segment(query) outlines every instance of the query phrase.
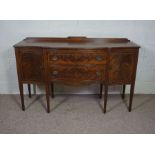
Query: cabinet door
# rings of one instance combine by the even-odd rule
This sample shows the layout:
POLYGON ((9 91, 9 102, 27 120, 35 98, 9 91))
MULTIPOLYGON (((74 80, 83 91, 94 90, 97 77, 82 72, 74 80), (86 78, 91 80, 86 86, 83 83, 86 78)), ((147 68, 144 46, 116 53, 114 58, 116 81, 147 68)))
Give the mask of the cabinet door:
POLYGON ((136 49, 112 49, 110 54, 109 71, 109 83, 112 84, 129 84, 134 80, 136 69, 137 62, 137 58, 138 50, 136 49))
POLYGON ((34 81, 39 82, 43 81, 44 77, 42 76, 44 75, 43 72, 44 72, 43 67, 43 53, 41 48, 20 48, 19 55, 20 53, 20 70, 22 75, 21 76, 23 81, 32 81, 32 82, 34 81))

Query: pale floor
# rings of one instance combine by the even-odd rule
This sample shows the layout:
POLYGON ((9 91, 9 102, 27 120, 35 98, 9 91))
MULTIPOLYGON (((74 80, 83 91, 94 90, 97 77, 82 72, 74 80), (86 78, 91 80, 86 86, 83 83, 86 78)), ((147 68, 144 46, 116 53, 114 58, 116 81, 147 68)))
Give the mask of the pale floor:
POLYGON ((50 100, 51 106, 51 113, 47 114, 45 109, 46 105, 45 95, 39 96, 33 96, 30 100, 26 94, 25 97, 26 110, 24 113, 21 109, 20 104, 20 99, 19 95, 0 95, 0 133, 82 133, 96 133, 94 134, 103 133, 155 133, 155 95, 135 95, 133 102, 133 110, 129 113, 127 110, 128 97, 127 95, 125 101, 122 101, 120 95, 108 95, 107 113, 103 115, 100 104, 103 104, 103 100, 104 99, 100 100, 97 95, 56 95, 55 98, 50 100))

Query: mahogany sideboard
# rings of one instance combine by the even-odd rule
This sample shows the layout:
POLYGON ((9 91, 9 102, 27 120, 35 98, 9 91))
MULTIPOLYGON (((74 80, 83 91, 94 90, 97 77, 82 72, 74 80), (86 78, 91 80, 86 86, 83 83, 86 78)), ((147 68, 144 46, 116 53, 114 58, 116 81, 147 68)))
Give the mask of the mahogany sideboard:
POLYGON ((27 38, 20 42, 14 45, 16 58, 16 62, 20 94, 21 98, 22 110, 25 110, 23 88, 23 84, 28 84, 29 97, 31 97, 31 88, 30 84, 35 84, 40 83, 44 84, 46 89, 47 111, 49 114, 50 110, 50 104, 49 97, 51 92, 53 98, 53 83, 62 83, 68 85, 74 85, 74 86, 94 83, 98 83, 100 86, 100 98, 102 98, 102 89, 104 85, 104 103, 103 112, 106 113, 107 98, 108 92, 108 86, 113 85, 122 85, 122 97, 124 100, 125 94, 125 86, 130 84, 130 96, 128 110, 131 111, 132 107, 132 101, 133 99, 135 82, 137 65, 139 49, 140 47, 136 44, 126 38, 96 38, 78 37, 56 38, 33 38, 27 38))

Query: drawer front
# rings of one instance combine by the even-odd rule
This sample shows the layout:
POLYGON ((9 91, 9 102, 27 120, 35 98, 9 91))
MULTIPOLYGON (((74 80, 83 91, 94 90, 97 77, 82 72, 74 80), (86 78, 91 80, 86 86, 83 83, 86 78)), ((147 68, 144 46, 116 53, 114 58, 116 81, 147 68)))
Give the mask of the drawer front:
POLYGON ((49 76, 50 80, 55 81, 65 81, 69 83, 79 83, 81 81, 104 81, 105 77, 105 67, 102 65, 82 65, 84 66, 76 65, 71 65, 73 66, 67 65, 51 65, 49 71, 49 76))
POLYGON ((48 62, 51 64, 105 64, 106 62, 106 52, 102 50, 103 51, 99 50, 56 50, 58 51, 53 50, 49 50, 48 55, 48 62))

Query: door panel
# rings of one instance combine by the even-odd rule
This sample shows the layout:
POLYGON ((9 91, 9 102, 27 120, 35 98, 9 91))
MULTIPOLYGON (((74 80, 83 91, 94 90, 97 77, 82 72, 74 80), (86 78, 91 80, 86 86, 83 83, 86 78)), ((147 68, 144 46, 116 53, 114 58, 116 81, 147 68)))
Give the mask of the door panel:
POLYGON ((129 54, 129 50, 125 51, 127 49, 123 50, 117 49, 118 50, 113 50, 110 54, 109 72, 109 83, 114 84, 125 84, 131 83, 135 74, 136 64, 136 57, 137 53, 132 51, 129 54))
POLYGON ((21 70, 22 74, 22 80, 27 81, 33 81, 40 82, 44 79, 43 72, 43 56, 42 49, 40 48, 21 48, 20 51, 21 70))

